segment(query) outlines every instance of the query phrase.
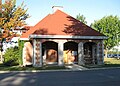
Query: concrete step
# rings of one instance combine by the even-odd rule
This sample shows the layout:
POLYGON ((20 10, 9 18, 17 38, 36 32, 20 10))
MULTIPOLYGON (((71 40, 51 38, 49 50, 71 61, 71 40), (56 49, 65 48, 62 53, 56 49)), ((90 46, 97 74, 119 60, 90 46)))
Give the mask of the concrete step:
POLYGON ((69 68, 71 70, 87 70, 89 69, 82 66, 75 64, 71 64, 73 65, 67 65, 66 68, 69 68))

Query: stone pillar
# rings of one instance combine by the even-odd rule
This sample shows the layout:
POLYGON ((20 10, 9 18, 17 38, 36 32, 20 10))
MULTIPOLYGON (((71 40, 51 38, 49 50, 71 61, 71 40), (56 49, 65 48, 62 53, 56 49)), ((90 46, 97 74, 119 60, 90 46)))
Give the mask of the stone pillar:
POLYGON ((93 57, 92 63, 95 64, 95 47, 96 46, 92 45, 92 59, 93 57))
POLYGON ((80 42, 78 45, 78 64, 80 65, 84 65, 84 51, 83 46, 83 42, 80 42))
POLYGON ((59 42, 58 45, 58 64, 59 66, 63 66, 64 65, 63 58, 63 47, 64 43, 63 42, 59 42))
POLYGON ((104 48, 103 39, 100 43, 100 63, 103 64, 104 64, 104 48))
POLYGON ((104 54, 104 50, 103 41, 99 42, 97 44, 97 59, 98 61, 97 60, 98 65, 102 65, 103 64, 104 54))
POLYGON ((43 66, 43 62, 42 51, 42 43, 41 41, 39 45, 40 49, 39 47, 40 55, 40 61, 39 59, 40 63, 39 66, 43 66))
POLYGON ((97 45, 97 64, 99 65, 100 64, 99 59, 99 54, 100 50, 99 52, 100 44, 100 42, 98 42, 97 45))
POLYGON ((36 41, 37 40, 33 39, 33 58, 32 61, 34 67, 35 65, 36 61, 35 57, 36 57, 35 51, 36 53, 36 41))
POLYGON ((34 39, 33 44, 34 42, 33 47, 33 66, 37 67, 41 67, 42 65, 42 45, 39 39, 34 39))
POLYGON ((95 44, 96 45, 92 45, 92 52, 93 64, 97 64, 97 54, 96 56, 97 52, 97 45, 95 44))
POLYGON ((103 41, 105 40, 102 40, 102 61, 104 65, 104 42, 103 41))

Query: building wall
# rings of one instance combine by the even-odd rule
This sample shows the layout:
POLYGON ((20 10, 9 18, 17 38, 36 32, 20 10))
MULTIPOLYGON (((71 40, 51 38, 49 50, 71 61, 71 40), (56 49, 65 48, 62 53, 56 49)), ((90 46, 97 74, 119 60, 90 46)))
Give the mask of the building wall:
POLYGON ((24 67, 26 65, 32 65, 33 53, 33 47, 31 43, 29 42, 25 42, 23 50, 23 63, 24 67))
POLYGON ((43 62, 42 56, 42 52, 41 43, 40 39, 33 39, 33 66, 42 66, 42 60, 43 62))
POLYGON ((93 43, 92 42, 96 44, 96 46, 94 46, 96 50, 96 52, 93 56, 92 59, 93 57, 92 62, 92 64, 99 64, 99 65, 103 64, 103 47, 104 49, 103 45, 103 41, 101 40, 74 40, 58 39, 33 39, 33 53, 32 60, 33 66, 38 66, 36 67, 45 65, 42 63, 44 62, 42 54, 42 43, 46 41, 52 41, 58 43, 58 52, 57 50, 58 57, 57 64, 60 65, 60 66, 65 64, 65 58, 64 58, 65 56, 64 51, 65 53, 64 48, 64 43, 71 41, 78 43, 78 52, 77 50, 78 54, 77 52, 78 64, 81 65, 85 65, 84 52, 84 44, 87 42, 93 43), (96 61, 98 62, 95 62, 96 61))

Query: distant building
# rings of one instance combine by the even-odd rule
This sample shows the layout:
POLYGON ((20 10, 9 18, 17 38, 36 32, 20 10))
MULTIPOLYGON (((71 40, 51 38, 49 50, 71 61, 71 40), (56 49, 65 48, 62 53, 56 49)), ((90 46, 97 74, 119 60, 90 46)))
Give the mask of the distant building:
MULTIPOLYGON (((5 53, 7 49, 8 48, 18 46, 18 41, 21 35, 30 29, 32 26, 25 26, 21 27, 16 27, 15 29, 11 29, 11 31, 13 34, 13 35, 7 38, 5 38, 2 45, 3 45, 2 50, 3 48, 3 53, 5 53)), ((4 31, 2 28, 2 33, 4 31)))
POLYGON ((2 46, 3 50, 3 53, 5 53, 8 48, 17 46, 18 48, 18 39, 21 37, 13 37, 9 42, 3 41, 3 48, 2 46))
POLYGON ((22 27, 17 27, 14 29, 12 29, 12 32, 17 34, 21 35, 27 31, 31 28, 33 27, 31 26, 24 26, 22 27))

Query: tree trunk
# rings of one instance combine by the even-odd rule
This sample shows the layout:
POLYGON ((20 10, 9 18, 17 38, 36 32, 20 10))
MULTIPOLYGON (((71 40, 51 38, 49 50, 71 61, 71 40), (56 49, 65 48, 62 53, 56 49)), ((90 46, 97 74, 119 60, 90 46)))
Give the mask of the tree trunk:
POLYGON ((0 13, 2 10, 2 0, 0 0, 0 13))
POLYGON ((106 47, 105 52, 105 58, 107 58, 108 53, 108 49, 106 47))
POLYGON ((3 63, 3 56, 1 50, 0 53, 0 63, 3 63))

